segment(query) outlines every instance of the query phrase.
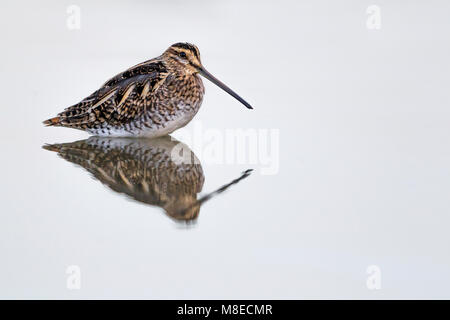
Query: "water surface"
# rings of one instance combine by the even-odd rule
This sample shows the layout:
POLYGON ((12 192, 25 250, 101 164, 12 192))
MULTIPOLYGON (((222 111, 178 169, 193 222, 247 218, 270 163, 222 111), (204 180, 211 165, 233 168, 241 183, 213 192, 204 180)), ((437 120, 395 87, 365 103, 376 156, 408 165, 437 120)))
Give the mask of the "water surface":
POLYGON ((278 1, 276 6, 269 3, 213 2, 96 2, 81 1, 81 30, 67 29, 67 2, 48 1, 4 4, 1 34, 4 46, 1 53, 2 123, 0 129, 2 174, 0 216, 0 298, 377 298, 450 298, 450 138, 449 43, 449 3, 442 1, 407 3, 392 1, 379 3, 382 15, 381 30, 368 30, 366 24, 368 4, 351 1, 278 1), (255 107, 251 111, 205 80, 206 95, 199 113, 185 129, 172 135, 194 153, 199 162, 184 167, 165 161, 172 139, 156 142, 111 140, 102 141, 75 130, 43 127, 41 122, 88 95, 110 77, 132 65, 158 55, 172 43, 189 40, 200 47, 203 65, 255 107), (239 152, 235 144, 227 149, 226 131, 246 130, 257 137, 256 158, 250 159, 250 143, 239 152), (81 289, 67 289, 68 266, 78 266, 81 271, 81 289), (367 285, 371 265, 381 271, 381 290, 371 290, 367 285))

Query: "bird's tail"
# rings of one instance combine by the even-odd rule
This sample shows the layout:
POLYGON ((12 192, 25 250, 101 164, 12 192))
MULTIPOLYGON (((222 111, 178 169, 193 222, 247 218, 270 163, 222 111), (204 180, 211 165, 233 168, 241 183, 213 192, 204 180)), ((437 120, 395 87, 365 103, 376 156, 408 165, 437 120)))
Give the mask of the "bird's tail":
POLYGON ((51 118, 47 120, 43 121, 43 124, 47 126, 55 126, 60 124, 60 118, 59 116, 57 117, 51 118))
POLYGON ((44 144, 46 145, 42 146, 43 149, 55 152, 59 152, 61 149, 61 145, 55 144, 51 145, 53 144, 44 144))

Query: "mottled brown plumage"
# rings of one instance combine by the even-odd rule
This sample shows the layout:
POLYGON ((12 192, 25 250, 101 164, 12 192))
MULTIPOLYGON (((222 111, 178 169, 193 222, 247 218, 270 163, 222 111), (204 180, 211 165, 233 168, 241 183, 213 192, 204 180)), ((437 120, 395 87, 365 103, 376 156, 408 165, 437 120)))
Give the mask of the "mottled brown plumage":
POLYGON ((137 65, 117 75, 106 82, 102 87, 80 102, 66 109, 56 117, 43 121, 46 126, 60 126, 84 130, 94 135, 107 136, 139 136, 156 137, 166 135, 181 127, 185 126, 195 115, 199 109, 204 95, 204 88, 199 74, 209 79, 250 108, 252 107, 230 89, 210 74, 201 64, 199 51, 196 46, 185 43, 178 43, 171 46, 160 56, 137 65))
POLYGON ((169 136, 153 139, 143 139, 92 137, 88 139, 71 143, 44 145, 44 149, 57 152, 59 156, 86 169, 95 178, 116 192, 124 194, 139 202, 163 208, 167 215, 177 221, 191 221, 197 218, 200 210, 200 206, 215 195, 224 191, 249 175, 251 171, 246 171, 241 177, 230 182, 216 191, 197 199, 197 195, 201 192, 204 181, 204 176, 201 164, 193 152, 184 144, 169 136))

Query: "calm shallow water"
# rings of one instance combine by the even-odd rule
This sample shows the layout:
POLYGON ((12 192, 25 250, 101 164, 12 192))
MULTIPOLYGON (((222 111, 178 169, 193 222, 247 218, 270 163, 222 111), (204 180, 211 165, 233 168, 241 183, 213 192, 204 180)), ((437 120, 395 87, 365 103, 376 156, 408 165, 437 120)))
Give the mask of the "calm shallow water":
POLYGON ((46 6, 5 4, 2 34, 6 49, 2 51, 3 124, 0 130, 3 149, 0 224, 0 298, 430 298, 450 298, 450 207, 449 46, 445 40, 450 30, 449 7, 444 1, 406 6, 395 2, 381 3, 382 29, 375 31, 366 29, 366 5, 350 2, 282 2, 275 7, 265 2, 257 8, 241 3, 217 4, 207 2, 194 5, 135 2, 127 5, 113 2, 108 4, 79 2, 82 11, 81 30, 66 29, 66 4, 49 1, 46 6), (188 41, 198 44, 206 67, 256 107, 250 111, 205 80, 206 94, 201 111, 185 129, 173 135, 199 158, 198 164, 185 168, 163 161, 173 140, 153 141, 110 139, 103 142, 75 130, 42 127, 41 121, 88 95, 109 77, 134 64, 160 54, 171 42, 188 41), (257 134, 257 158, 238 161, 239 151, 228 161, 226 132, 246 129, 257 134), (81 289, 68 290, 66 269, 73 264, 81 269, 81 289), (374 264, 381 272, 381 290, 368 290, 366 269, 374 264), (213 193, 241 177, 223 192, 213 193), (224 153, 211 156, 212 146, 224 153), (168 170, 153 163, 168 163, 168 170), (275 140, 264 141, 265 132, 275 140), (250 176, 241 174, 252 168, 250 176))

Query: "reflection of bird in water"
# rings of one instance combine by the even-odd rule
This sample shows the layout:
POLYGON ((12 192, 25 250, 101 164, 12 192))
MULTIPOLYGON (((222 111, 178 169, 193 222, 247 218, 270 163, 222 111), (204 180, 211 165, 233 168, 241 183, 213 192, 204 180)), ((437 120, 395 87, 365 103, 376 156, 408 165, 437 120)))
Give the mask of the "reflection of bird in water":
POLYGON ((204 174, 200 163, 192 151, 184 144, 168 136, 155 139, 104 138, 96 137, 70 143, 46 145, 42 148, 57 152, 59 156, 88 170, 93 176, 116 192, 123 193, 137 201, 163 208, 170 217, 178 221, 188 221, 197 219, 201 204, 248 176, 252 170, 245 171, 240 178, 234 180, 215 191, 198 199, 197 194, 201 192, 204 181, 204 174))

